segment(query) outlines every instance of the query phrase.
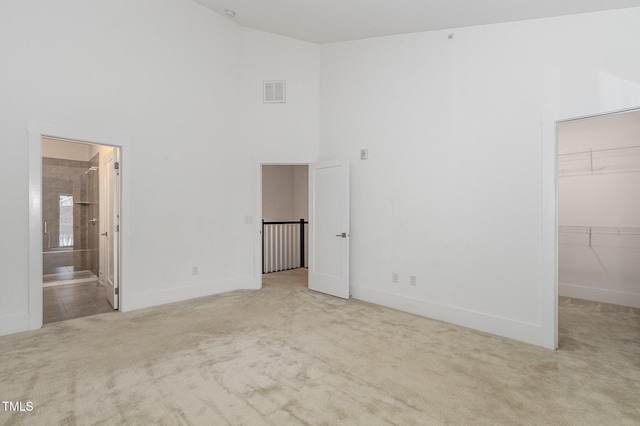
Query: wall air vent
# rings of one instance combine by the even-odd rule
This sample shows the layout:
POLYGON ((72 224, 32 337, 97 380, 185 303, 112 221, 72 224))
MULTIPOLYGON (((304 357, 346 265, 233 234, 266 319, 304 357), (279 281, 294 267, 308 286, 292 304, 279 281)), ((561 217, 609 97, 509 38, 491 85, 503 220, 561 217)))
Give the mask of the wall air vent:
POLYGON ((286 103, 285 88, 285 80, 271 80, 269 81, 263 81, 263 103, 286 103))

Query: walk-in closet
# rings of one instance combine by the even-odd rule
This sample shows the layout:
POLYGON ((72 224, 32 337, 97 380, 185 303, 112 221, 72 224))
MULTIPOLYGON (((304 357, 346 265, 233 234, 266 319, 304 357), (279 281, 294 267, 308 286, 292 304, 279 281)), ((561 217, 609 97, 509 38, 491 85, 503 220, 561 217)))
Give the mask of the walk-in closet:
POLYGON ((559 191, 558 236, 558 271, 559 295, 612 304, 640 308, 640 110, 565 122, 558 126, 558 187, 559 191))

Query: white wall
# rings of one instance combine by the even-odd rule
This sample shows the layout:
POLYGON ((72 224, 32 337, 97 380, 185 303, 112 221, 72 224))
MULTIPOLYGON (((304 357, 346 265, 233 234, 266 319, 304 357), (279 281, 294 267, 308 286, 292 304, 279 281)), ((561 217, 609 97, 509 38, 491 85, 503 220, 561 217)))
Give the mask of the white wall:
POLYGON ((73 160, 80 161, 88 161, 93 157, 92 152, 92 145, 76 143, 72 143, 48 138, 42 138, 42 157, 73 160))
POLYGON ((564 232, 562 227, 559 233, 559 293, 562 295, 640 308, 640 203, 640 112, 625 113, 563 123, 558 126, 559 156, 559 225, 564 226, 578 226, 582 232, 588 227, 606 227, 611 228, 636 227, 639 235, 612 234, 592 233, 590 247, 587 233, 564 232), (638 147, 617 151, 598 151, 605 148, 638 147), (588 154, 572 154, 591 150, 595 150, 591 160, 588 154))
POLYGON ((266 221, 288 221, 293 220, 293 188, 294 184, 293 175, 293 167, 286 165, 265 165, 262 169, 262 218, 266 221))
MULTIPOLYGON (((240 72, 241 83, 239 91, 242 102, 241 135, 247 149, 242 154, 254 158, 255 162, 297 163, 309 163, 317 160, 319 135, 319 46, 256 30, 243 28, 241 35, 242 50, 240 72), (263 99, 263 80, 286 80, 286 103, 264 104, 263 99)), ((253 176, 253 168, 245 176, 253 176)))
POLYGON ((293 168, 293 218, 298 219, 308 219, 308 165, 294 165, 293 168))
POLYGON ((546 108, 622 93, 640 93, 640 58, 628 53, 637 50, 640 33, 640 9, 635 9, 396 36, 325 45, 321 46, 320 158, 345 157, 351 158, 351 284, 354 297, 394 307, 535 344, 551 345, 542 327, 542 251, 543 195, 541 114, 546 108), (359 161, 359 149, 369 148, 369 160, 359 161), (400 273, 400 284, 391 283, 392 271, 400 273), (417 276, 417 286, 409 286, 409 275, 417 276))
POLYGON ((266 221, 296 221, 302 218, 307 219, 308 205, 308 166, 304 165, 264 165, 262 169, 262 218, 266 221))
POLYGON ((0 48, 3 65, 0 70, 0 140, 5 153, 0 159, 0 180, 13 183, 1 187, 0 196, 16 207, 0 211, 0 221, 6 224, 0 244, 1 291, 0 304, 0 335, 28 328, 28 119, 126 134, 130 141, 131 216, 122 218, 130 233, 130 273, 123 285, 123 307, 127 310, 239 288, 254 287, 254 226, 245 224, 245 216, 254 214, 254 152, 292 153, 296 157, 314 158, 318 151, 318 46, 285 38, 266 36, 243 28, 194 2, 178 0, 96 1, 91 2, 32 0, 0 3, 0 48), (288 79, 289 103, 283 108, 264 111, 261 101, 261 81, 275 76, 288 79), (200 275, 190 275, 193 265, 199 265, 200 275), (255 124, 249 132, 241 130, 247 122, 255 124))

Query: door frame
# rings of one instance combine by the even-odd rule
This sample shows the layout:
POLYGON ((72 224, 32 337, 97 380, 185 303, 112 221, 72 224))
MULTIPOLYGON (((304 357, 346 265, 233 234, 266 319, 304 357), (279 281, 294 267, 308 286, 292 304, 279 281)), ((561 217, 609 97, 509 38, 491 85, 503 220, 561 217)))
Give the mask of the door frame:
MULTIPOLYGON (((130 275, 130 264, 129 266, 131 230, 126 224, 131 216, 131 180, 132 160, 131 155, 132 145, 130 137, 125 134, 33 120, 28 120, 29 155, 29 242, 28 285, 28 330, 41 329, 43 322, 42 237, 42 138, 46 137, 83 143, 116 147, 120 149, 121 161, 121 224, 126 223, 120 229, 120 285, 130 275)), ((126 306, 121 299, 120 310, 125 311, 126 306)), ((122 298, 122 289, 119 294, 122 298)))
POLYGON ((273 166, 281 166, 308 165, 318 161, 317 157, 312 158, 301 156, 300 157, 294 156, 290 158, 282 158, 285 156, 278 158, 268 158, 258 161, 255 166, 254 173, 254 192, 255 196, 254 203, 254 214, 253 218, 254 228, 254 283, 252 289, 262 289, 262 258, 263 254, 262 239, 262 165, 273 166))
POLYGON ((542 126, 542 227, 541 250, 541 276, 542 280, 541 291, 541 346, 554 350, 558 348, 558 163, 557 159, 558 149, 558 140, 557 127, 559 123, 611 114, 622 113, 640 109, 640 98, 634 95, 633 90, 626 93, 616 93, 607 96, 586 101, 554 105, 543 109, 541 118, 542 126))

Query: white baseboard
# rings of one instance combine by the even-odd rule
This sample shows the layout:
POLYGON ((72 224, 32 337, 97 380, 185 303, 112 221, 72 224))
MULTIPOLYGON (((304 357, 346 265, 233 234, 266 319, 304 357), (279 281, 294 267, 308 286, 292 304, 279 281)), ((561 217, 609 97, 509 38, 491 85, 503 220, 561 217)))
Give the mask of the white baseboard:
POLYGON ((534 324, 472 311, 461 308, 393 294, 358 286, 351 285, 350 290, 353 298, 385 306, 429 318, 473 329, 527 343, 542 346, 544 341, 541 324, 534 324))
POLYGON ((201 283, 193 285, 131 295, 127 293, 126 288, 123 289, 122 303, 120 310, 124 312, 166 304, 222 293, 242 289, 252 289, 256 286, 252 277, 247 277, 207 283, 201 283))
POLYGON ((4 315, 0 317, 0 336, 12 334, 29 330, 29 318, 28 313, 18 313, 14 314, 4 315))
POLYGON ((637 308, 640 308, 640 293, 629 292, 591 287, 580 285, 565 283, 558 283, 558 292, 560 296, 570 297, 575 298, 606 303, 637 308))

